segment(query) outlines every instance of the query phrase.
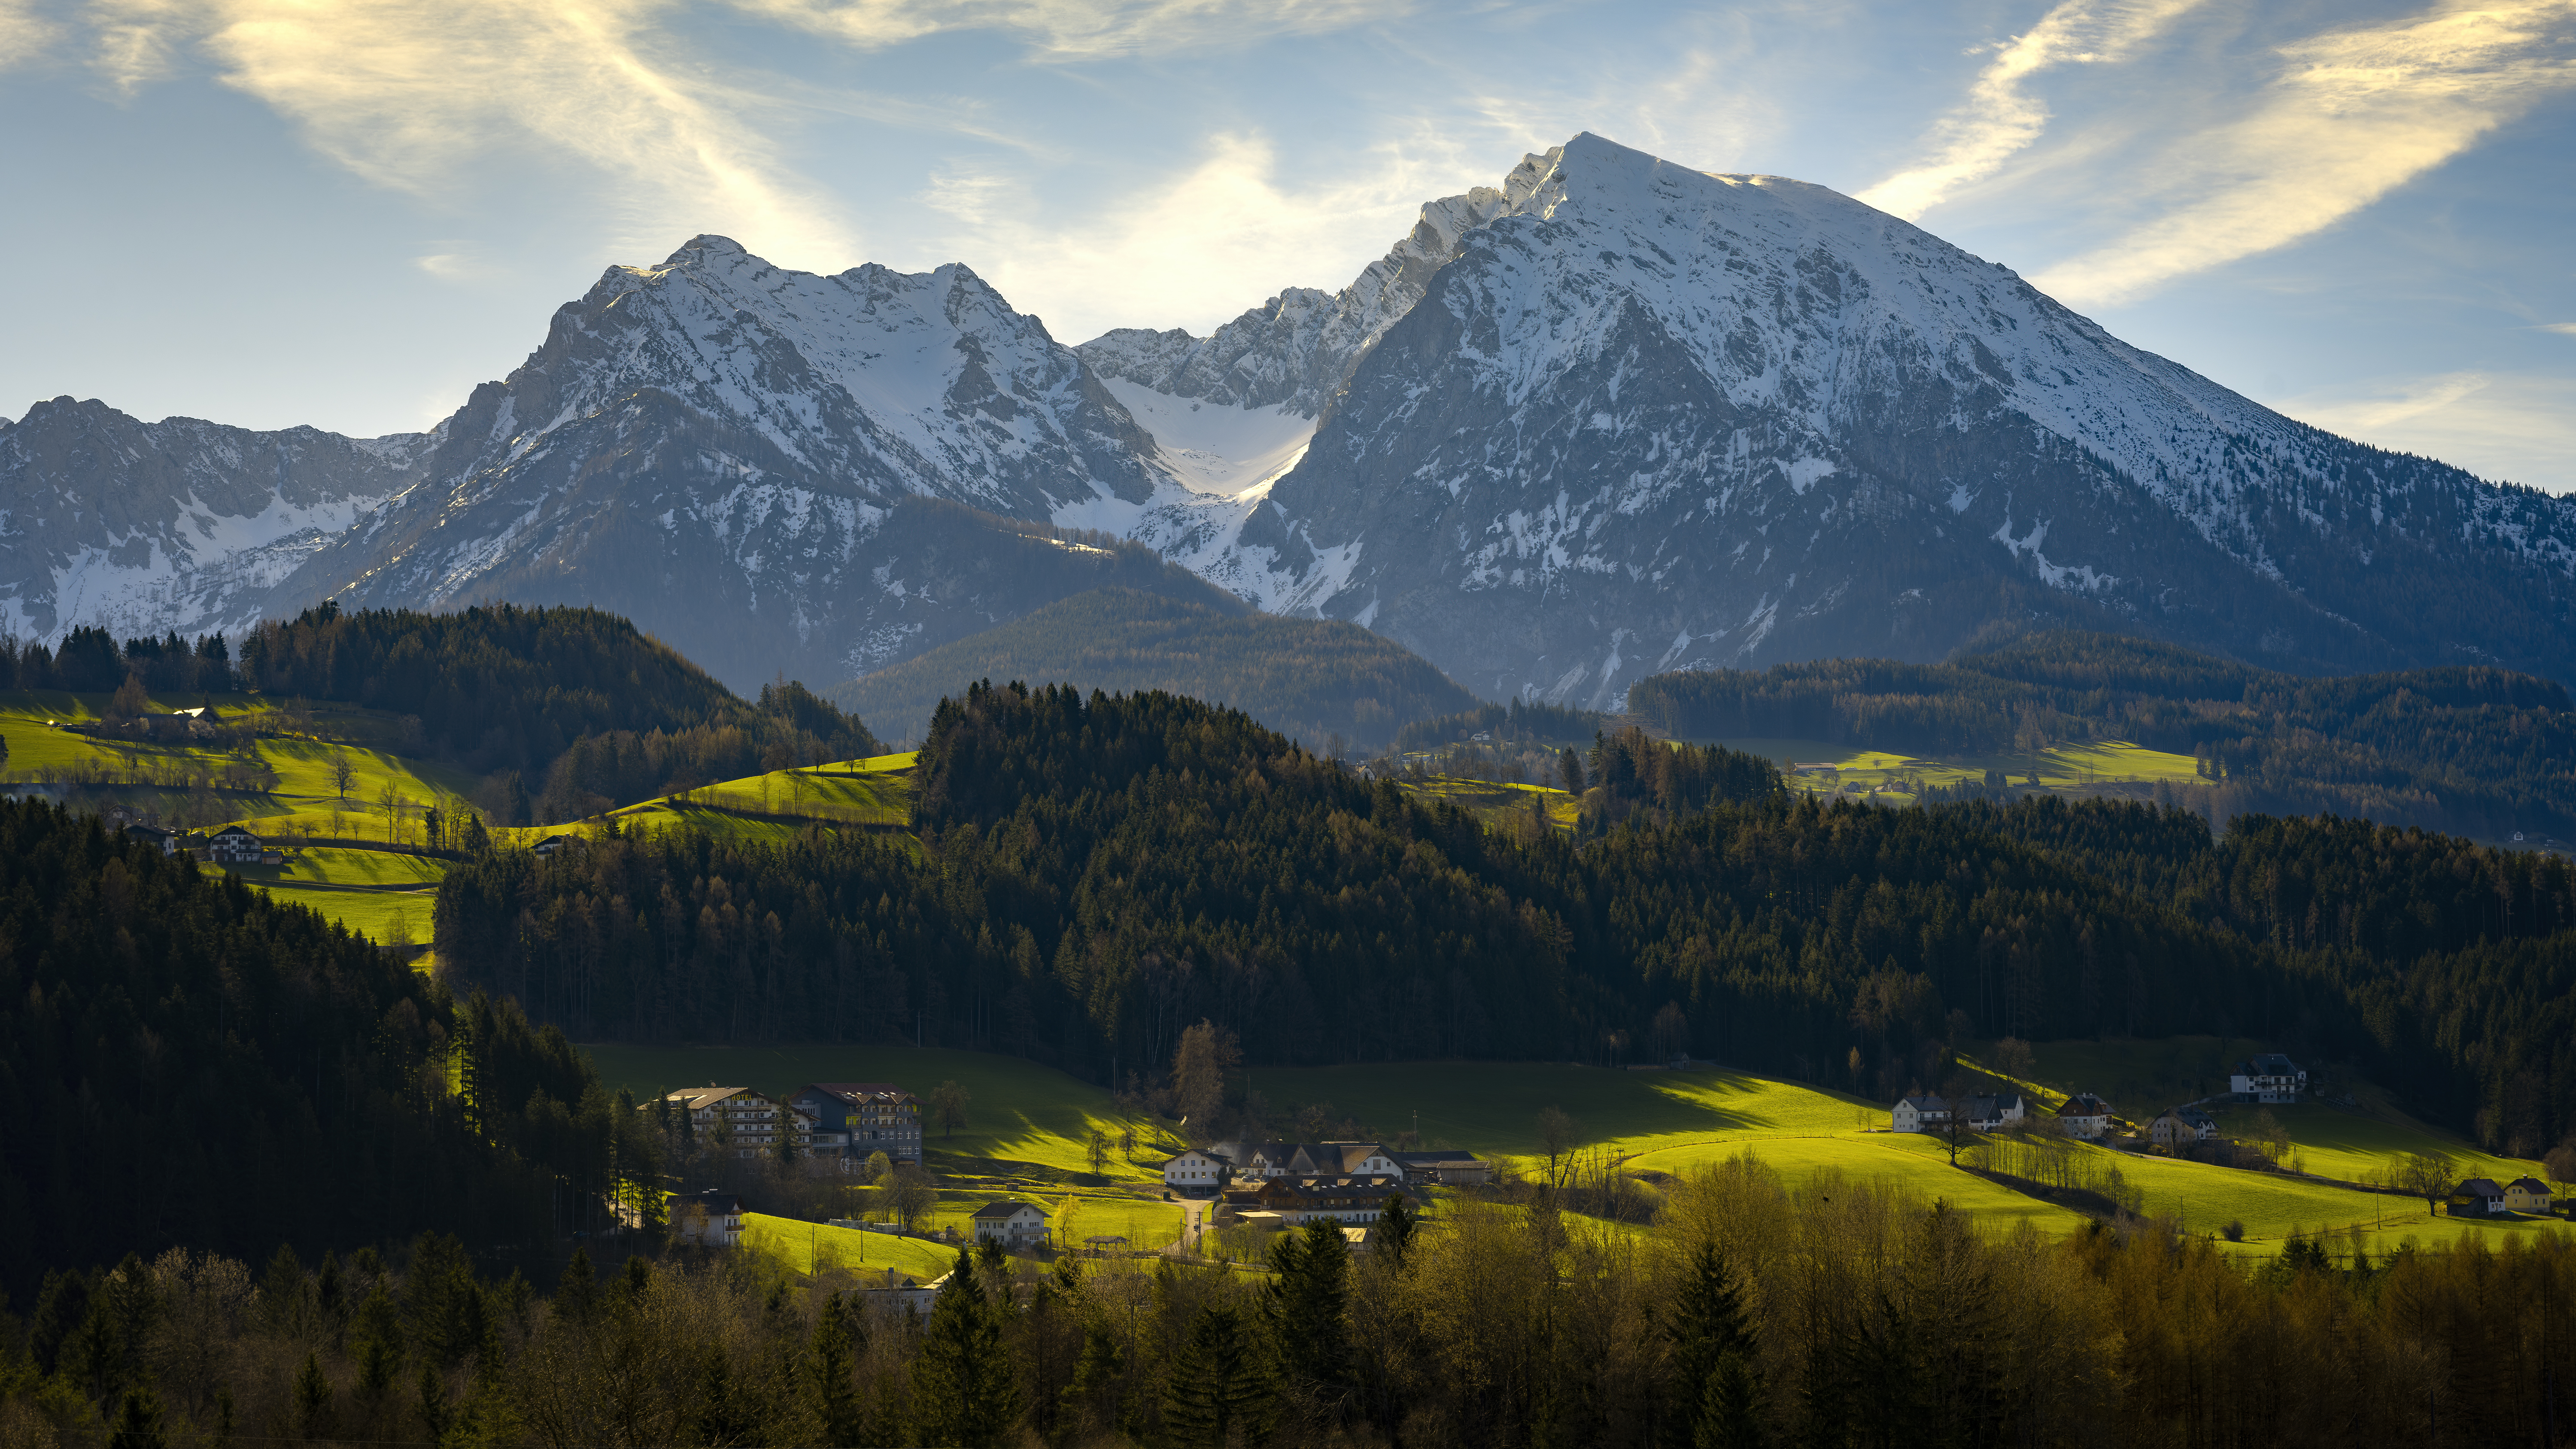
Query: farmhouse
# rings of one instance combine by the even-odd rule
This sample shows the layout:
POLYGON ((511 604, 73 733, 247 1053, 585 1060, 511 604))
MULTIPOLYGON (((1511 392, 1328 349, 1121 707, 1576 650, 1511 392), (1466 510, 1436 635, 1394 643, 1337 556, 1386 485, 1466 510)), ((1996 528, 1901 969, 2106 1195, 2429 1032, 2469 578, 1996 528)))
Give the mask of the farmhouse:
POLYGON ((1209 1150, 1192 1148, 1167 1161, 1163 1168, 1163 1177, 1167 1187, 1188 1192, 1214 1192, 1225 1184, 1231 1168, 1226 1159, 1209 1150))
POLYGON ((2491 1179, 2480 1177, 2466 1180, 2459 1184, 2448 1197, 2447 1210, 2453 1216, 2488 1217, 2502 1215, 2507 1211, 2505 1191, 2491 1179))
POLYGON ((1998 1131, 2025 1118, 2027 1109, 2020 1094, 1971 1095, 1960 1102, 1958 1112, 1961 1122, 1974 1130, 1985 1132, 1998 1131))
POLYGON ((1033 1249, 1046 1241, 1047 1219, 1043 1210, 1029 1203, 999 1199, 977 1209, 972 1216, 974 1237, 977 1242, 996 1241, 1011 1249, 1033 1249))
POLYGON ((1389 1197, 1402 1195, 1404 1184, 1399 1177, 1388 1175, 1369 1177, 1280 1177, 1263 1180, 1257 1191, 1258 1210, 1276 1213, 1283 1225, 1296 1226, 1318 1217, 1348 1224, 1376 1223, 1389 1197))
POLYGON ((2089 1092, 2071 1095, 2058 1110, 2058 1119, 2068 1135, 2089 1140, 2098 1139, 2108 1132, 2112 1111, 2106 1102, 2089 1092))
POLYGON ((2518 1178, 2504 1186, 2504 1209, 2509 1212, 2548 1216, 2553 1214, 2555 1206, 2553 1194, 2547 1184, 2528 1176, 2518 1178))
POLYGON ((2308 1074, 2283 1054, 2271 1053, 2238 1062, 2231 1077, 2231 1092, 2240 1102, 2295 1103, 2306 1088, 2308 1074))
POLYGON ((1902 1134, 1941 1130, 1950 1123, 1952 1112, 1951 1105, 1943 1098, 1933 1095, 1915 1095, 1901 1098, 1891 1111, 1891 1130, 1902 1134))
POLYGON ((2194 1108, 2174 1108, 2162 1113, 2149 1124, 2148 1135, 2159 1146, 2177 1146, 2214 1140, 2218 1134, 2217 1123, 2209 1115, 2194 1108))
POLYGON ((180 837, 176 832, 150 824, 137 823, 124 826, 123 833, 128 840, 158 849, 166 855, 175 854, 179 848, 180 837))
POLYGON ((880 1151, 896 1164, 920 1164, 922 1157, 921 1103, 917 1097, 889 1083, 839 1083, 810 1083, 790 1095, 790 1105, 814 1119, 818 1128, 844 1136, 846 1156, 860 1163, 880 1151))
POLYGON ((729 1248, 739 1245, 743 1211, 738 1194, 709 1189, 695 1194, 675 1194, 668 1203, 668 1221, 674 1241, 701 1246, 729 1248))
POLYGON ((229 864, 254 864, 259 862, 265 848, 260 838, 236 823, 218 832, 206 844, 206 857, 210 862, 229 864))

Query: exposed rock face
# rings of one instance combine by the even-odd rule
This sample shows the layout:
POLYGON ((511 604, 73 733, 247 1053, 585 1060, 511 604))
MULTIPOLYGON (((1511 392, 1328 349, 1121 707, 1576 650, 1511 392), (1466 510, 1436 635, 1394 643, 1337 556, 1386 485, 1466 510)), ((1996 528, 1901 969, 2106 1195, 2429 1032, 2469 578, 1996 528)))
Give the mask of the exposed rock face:
MULTIPOLYGON (((2306 669, 2486 659, 2565 678, 2576 673, 2569 567, 2576 562, 2576 504, 2334 438, 2278 416, 2174 364, 2127 346, 2000 269, 1833 191, 1777 178, 1700 175, 1587 135, 1521 165, 1493 216, 1463 230, 1420 301, 1360 352, 1296 468, 1222 509, 1167 505, 1138 512, 1132 530, 1266 606, 1357 619, 1421 651, 1478 692, 1612 705, 1632 680, 1659 669, 1848 654, 1935 658, 1986 627, 2054 621, 2139 631, 2306 669)), ((1161 375, 1175 388, 1202 383, 1186 365, 1161 375)))
POLYGON ((359 441, 309 428, 260 433, 177 416, 149 425, 98 402, 63 397, 36 404, 16 423, 0 421, 0 628, 50 638, 81 624, 102 625, 122 635, 236 630, 259 617, 260 603, 275 584, 407 483, 411 465, 433 440, 422 433, 359 441))
POLYGON ((1204 580, 1271 612, 1355 620, 1419 651, 1477 692, 1608 706, 1654 670, 1849 654, 1934 658, 1981 633, 2057 622, 2146 633, 2296 669, 2480 660, 2576 680, 2576 504, 2310 430, 2110 336, 1999 268, 1833 191, 1772 177, 1701 175, 1587 135, 1521 164, 1500 186, 1430 204, 1412 233, 1340 293, 1290 289, 1207 337, 1123 330, 1070 350, 961 266, 910 276, 867 265, 830 278, 774 268, 723 238, 698 237, 657 268, 610 268, 510 378, 486 385, 433 433, 357 442, 306 429, 265 435, 57 400, 0 429, 0 624, 51 636, 84 621, 128 631, 230 627, 333 595, 354 606, 586 602, 628 614, 739 689, 784 672, 823 684, 881 668, 1102 583, 1205 598, 1204 580), (1110 530, 1161 556, 1013 529, 994 516, 1110 530))
POLYGON ((867 265, 830 278, 774 268, 724 238, 698 237, 657 268, 611 268, 585 297, 557 311, 547 341, 508 379, 476 389, 399 503, 345 535, 279 588, 276 608, 332 594, 353 605, 435 607, 495 596, 531 603, 585 602, 626 614, 739 689, 784 672, 826 682, 846 678, 1056 597, 1024 598, 1000 615, 925 578, 955 579, 919 552, 935 534, 953 543, 1006 539, 955 515, 889 533, 890 510, 911 497, 942 499, 1035 520, 1079 497, 1147 497, 1158 478, 1154 445, 1075 356, 960 265, 916 276, 867 265))

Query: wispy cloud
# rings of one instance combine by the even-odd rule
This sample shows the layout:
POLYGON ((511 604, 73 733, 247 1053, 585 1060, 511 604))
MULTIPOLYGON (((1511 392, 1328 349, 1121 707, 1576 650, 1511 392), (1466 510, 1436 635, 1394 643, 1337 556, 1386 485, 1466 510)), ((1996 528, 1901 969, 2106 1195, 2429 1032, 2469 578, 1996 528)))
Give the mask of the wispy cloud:
POLYGON ((2576 322, 2568 322, 2552 324, 2542 324, 2539 329, 2571 336, 2576 336, 2576 322))
POLYGON ((1187 326, 1201 333, 1291 284, 1337 289, 1404 234, 1449 172, 1437 147, 1387 143, 1338 171, 1338 181, 1304 189, 1282 181, 1274 147, 1262 135, 1219 135, 1186 167, 1065 225, 1039 214, 1022 179, 1002 172, 956 169, 943 173, 920 199, 963 224, 947 243, 1024 310, 1041 314, 1061 341, 1079 342, 1115 325, 1187 326))
POLYGON ((182 49, 211 56, 220 79, 298 122, 313 146, 372 182, 434 194, 478 156, 508 146, 579 160, 609 178, 631 219, 629 243, 668 236, 676 218, 727 232, 796 264, 838 267, 852 259, 849 228, 784 166, 739 97, 664 52, 673 41, 656 27, 667 11, 654 0, 377 0, 373 3, 317 7, 297 0, 106 0, 96 8, 100 72, 126 90, 158 78, 182 49))
POLYGON ((2576 85, 2576 0, 2508 0, 2491 4, 2451 4, 2397 24, 2341 31, 2280 49, 2283 67, 2247 115, 2169 145, 2149 174, 2161 195, 2177 199, 2159 218, 2033 277, 2034 284, 2076 306, 2106 306, 2134 299, 2168 280, 2290 243, 2331 225, 2461 152, 2551 94, 2576 85))
POLYGON ((1862 192, 1858 199, 1905 218, 1916 219, 1964 188, 1986 179, 2043 136, 2051 117, 2048 105, 2027 87, 2041 73, 2064 66, 2122 62, 2205 0, 2064 0, 2024 34, 2002 44, 1971 85, 1968 99, 1935 125, 1929 155, 1862 192))
POLYGON ((941 31, 976 29, 1011 34, 1042 58, 1068 60, 1251 44, 1283 35, 1320 33, 1399 18, 1412 7, 1403 0, 732 0, 739 8, 865 49, 895 45, 941 31))
POLYGON ((44 58, 61 33, 61 27, 37 11, 31 0, 0 0, 0 72, 32 64, 44 58))
POLYGON ((2388 380, 2355 389, 2316 392, 2267 402, 2281 412, 2332 432, 2379 446, 2438 457, 2492 479, 2518 482, 2560 493, 2576 492, 2576 379, 2535 372, 2461 372, 2388 380))

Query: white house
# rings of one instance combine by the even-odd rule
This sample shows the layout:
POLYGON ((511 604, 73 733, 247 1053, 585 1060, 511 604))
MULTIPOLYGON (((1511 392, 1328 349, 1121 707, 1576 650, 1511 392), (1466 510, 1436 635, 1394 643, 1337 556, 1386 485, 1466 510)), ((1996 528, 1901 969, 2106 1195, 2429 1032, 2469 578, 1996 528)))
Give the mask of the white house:
POLYGON ((2507 1211, 2505 1190, 2489 1178, 2481 1177, 2465 1180, 2450 1193, 2447 1205, 2451 1216, 2499 1216, 2507 1211))
POLYGON ((717 1190, 707 1190, 696 1194, 675 1194, 669 1201, 668 1220, 673 1239, 680 1243, 711 1247, 732 1248, 740 1243, 743 1209, 738 1195, 717 1190))
POLYGON ((236 824, 217 832, 207 843, 207 858, 210 862, 235 864, 256 863, 260 860, 265 846, 258 836, 236 824))
POLYGON ((1043 1210, 1032 1204, 1007 1200, 990 1202, 972 1214, 974 1236, 977 1242, 999 1241, 1008 1249, 1032 1249, 1044 1243, 1047 1235, 1047 1218, 1043 1210))
POLYGON ((2237 1064, 2231 1076, 2231 1091, 2238 1101, 2268 1103, 2295 1103, 2307 1086, 2308 1074, 2283 1054, 2273 1053, 2257 1056, 2237 1064))
POLYGON ((2091 1093, 2079 1093, 2070 1097, 2058 1110, 2058 1118, 2068 1135, 2089 1140, 2101 1138, 2110 1128, 2111 1110, 2106 1102, 2091 1093))
POLYGON ((1943 1098, 1933 1095, 1917 1095, 1900 1098, 1891 1112, 1891 1129, 1896 1132, 1911 1133, 1941 1130, 1947 1127, 1951 1119, 1951 1105, 1943 1098))
POLYGON ((2027 1112, 2024 1101, 2020 1094, 1975 1095, 1962 1100, 1959 1109, 1960 1119, 1964 1125, 1981 1132, 1994 1132, 2024 1120, 2027 1112))
POLYGON ((1224 1158, 1206 1150, 1192 1148, 1170 1159, 1163 1168, 1163 1176, 1167 1187, 1186 1192, 1215 1192, 1225 1183, 1231 1167, 1224 1158))

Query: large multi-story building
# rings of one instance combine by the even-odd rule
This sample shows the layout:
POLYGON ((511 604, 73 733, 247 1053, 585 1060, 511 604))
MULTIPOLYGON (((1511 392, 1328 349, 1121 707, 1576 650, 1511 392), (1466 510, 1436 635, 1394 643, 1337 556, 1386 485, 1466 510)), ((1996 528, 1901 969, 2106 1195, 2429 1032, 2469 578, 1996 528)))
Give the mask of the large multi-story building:
POLYGON ((686 1112, 696 1141, 747 1159, 776 1153, 780 1131, 794 1132, 798 1147, 813 1155, 839 1157, 846 1143, 845 1134, 820 1126, 812 1116, 750 1088, 711 1085, 705 1088, 676 1091, 666 1097, 673 1107, 686 1112))
POLYGON ((2296 1103, 2307 1088, 2309 1075, 2284 1054, 2272 1053, 2257 1056, 2237 1064, 2230 1078, 2231 1093, 2239 1102, 2296 1103))
POLYGON ((809 1083, 789 1096, 791 1106, 813 1118, 820 1129, 844 1134, 847 1157, 863 1162, 874 1153, 883 1152, 896 1164, 921 1164, 923 1151, 921 1102, 916 1096, 889 1083, 809 1083))

